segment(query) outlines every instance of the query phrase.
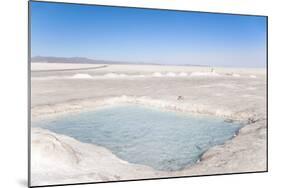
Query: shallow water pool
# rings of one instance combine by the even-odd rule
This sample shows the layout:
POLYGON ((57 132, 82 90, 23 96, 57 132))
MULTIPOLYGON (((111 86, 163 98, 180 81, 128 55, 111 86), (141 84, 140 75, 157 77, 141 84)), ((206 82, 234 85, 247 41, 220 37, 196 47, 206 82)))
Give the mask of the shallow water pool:
POLYGON ((69 115, 65 115, 55 119, 40 121, 37 125, 57 133, 66 135, 74 138, 82 142, 91 143, 102 146, 109 149, 118 157, 131 163, 146 165, 150 166, 158 170, 171 171, 180 170, 195 163, 207 149, 216 145, 222 144, 227 140, 232 138, 242 125, 234 123, 227 123, 222 119, 214 117, 186 115, 181 113, 164 111, 133 105, 122 106, 108 107, 93 111, 88 111, 69 115))

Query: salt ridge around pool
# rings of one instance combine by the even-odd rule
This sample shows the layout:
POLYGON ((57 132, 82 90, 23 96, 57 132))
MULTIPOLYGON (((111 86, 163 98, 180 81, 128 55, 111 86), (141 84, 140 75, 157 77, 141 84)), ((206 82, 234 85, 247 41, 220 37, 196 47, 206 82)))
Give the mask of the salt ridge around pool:
POLYGON ((134 105, 120 105, 122 106, 107 107, 97 110, 83 112, 70 115, 65 115, 52 119, 39 121, 36 125, 59 134, 67 135, 85 143, 90 143, 102 146, 108 149, 121 159, 132 163, 150 166, 156 170, 169 171, 174 171, 179 170, 196 163, 204 152, 215 145, 219 145, 232 138, 241 127, 241 125, 236 123, 228 123, 220 118, 209 116, 200 116, 188 115, 181 113, 166 111, 134 105))

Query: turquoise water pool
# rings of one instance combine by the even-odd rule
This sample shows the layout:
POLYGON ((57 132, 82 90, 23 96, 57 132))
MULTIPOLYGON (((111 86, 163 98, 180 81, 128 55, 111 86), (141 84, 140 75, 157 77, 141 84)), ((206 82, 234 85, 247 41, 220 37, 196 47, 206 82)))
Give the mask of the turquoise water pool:
POLYGON ((164 111, 148 108, 132 105, 119 106, 104 108, 98 110, 81 112, 74 115, 65 115, 55 119, 46 120, 38 122, 37 125, 57 133, 66 135, 74 138, 82 142, 91 143, 102 146, 109 149, 118 157, 131 163, 146 165, 150 166, 158 170, 171 171, 180 170, 197 162, 203 153, 211 147, 221 144, 230 139, 231 139, 242 126, 236 123, 227 123, 222 119, 214 117, 186 115, 180 113, 164 111))

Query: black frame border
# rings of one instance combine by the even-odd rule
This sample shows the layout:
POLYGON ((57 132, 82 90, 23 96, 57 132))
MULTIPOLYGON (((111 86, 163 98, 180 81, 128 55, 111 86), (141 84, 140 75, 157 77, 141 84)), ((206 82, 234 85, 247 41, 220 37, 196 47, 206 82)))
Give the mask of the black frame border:
POLYGON ((27 93, 28 99, 28 119, 27 125, 28 127, 28 168, 28 188, 43 187, 65 186, 72 185, 99 184, 108 183, 128 182, 137 181, 151 180, 172 179, 197 177, 219 176, 230 175, 248 174, 265 173, 269 171, 268 168, 268 16, 264 15, 244 14, 233 13, 213 12, 202 11, 186 10, 167 9, 161 8, 151 8, 128 6, 106 5, 99 4, 81 3, 62 2, 48 1, 33 0, 29 0, 28 3, 28 46, 27 73, 28 77, 27 81, 28 89, 27 93), (136 9, 155 10, 172 11, 183 12, 198 13, 213 14, 221 14, 228 15, 245 16, 262 17, 266 17, 266 170, 258 171, 227 173, 209 174, 185 176, 166 177, 152 178, 139 179, 119 180, 114 181, 92 182, 71 183, 67 184, 51 184, 35 186, 31 186, 31 2, 36 2, 45 3, 74 5, 87 6, 113 7, 118 8, 127 8, 136 9))

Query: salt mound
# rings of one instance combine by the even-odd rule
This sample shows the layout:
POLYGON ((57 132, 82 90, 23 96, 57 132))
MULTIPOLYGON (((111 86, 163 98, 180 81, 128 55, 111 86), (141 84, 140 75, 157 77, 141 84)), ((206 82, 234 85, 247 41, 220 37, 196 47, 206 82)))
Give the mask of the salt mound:
POLYGON ((166 75, 166 76, 171 77, 175 77, 177 75, 173 72, 168 72, 166 75))
POLYGON ((126 74, 119 74, 120 77, 125 77, 129 75, 126 74))
POLYGON ((240 75, 238 74, 233 73, 232 76, 235 77, 240 77, 240 75))
POLYGON ((89 79, 94 78, 90 75, 88 74, 76 74, 74 75, 70 78, 77 79, 89 79))
POLYGON ((210 77, 216 76, 214 77, 219 76, 221 75, 215 72, 192 72, 190 75, 191 77, 196 76, 209 76, 207 77, 211 76, 210 77))
POLYGON ((152 76, 157 77, 162 77, 164 75, 158 72, 154 72, 152 75, 152 76))
POLYGON ((77 164, 79 161, 79 157, 77 153, 75 152, 71 146, 67 144, 60 141, 55 135, 48 131, 44 131, 38 128, 39 129, 34 129, 33 133, 32 134, 32 155, 34 163, 32 164, 37 165, 41 165, 36 163, 38 162, 36 161, 41 161, 41 163, 50 163, 51 161, 55 161, 59 159, 62 160, 60 164, 63 165, 68 165, 72 166, 77 164))
POLYGON ((118 76, 118 74, 112 73, 108 73, 103 76, 107 77, 114 78, 118 76))
POLYGON ((179 76, 187 76, 187 73, 183 72, 179 73, 179 76))

